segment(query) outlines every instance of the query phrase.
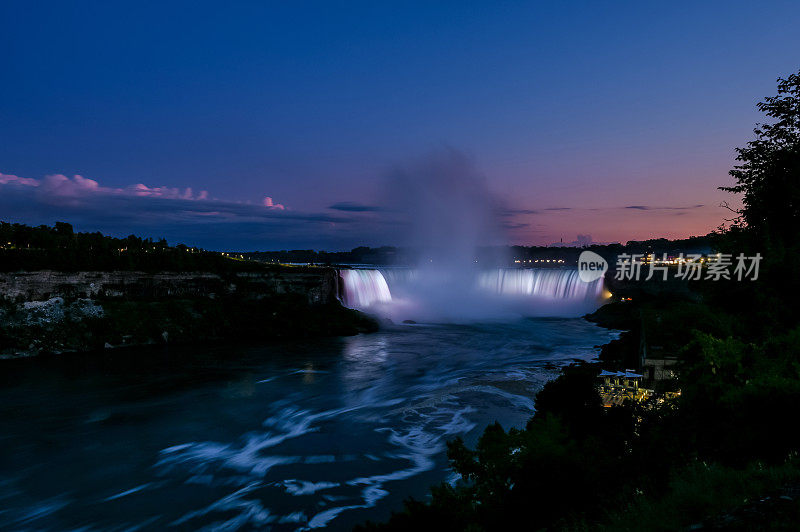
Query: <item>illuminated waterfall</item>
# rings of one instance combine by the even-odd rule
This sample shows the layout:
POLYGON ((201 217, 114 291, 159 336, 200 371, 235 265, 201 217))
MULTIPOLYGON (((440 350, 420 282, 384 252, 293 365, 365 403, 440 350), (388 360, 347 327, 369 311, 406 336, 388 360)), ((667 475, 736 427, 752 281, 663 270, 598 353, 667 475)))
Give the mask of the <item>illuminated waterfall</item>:
POLYGON ((498 270, 482 272, 478 277, 478 284, 480 288, 502 295, 515 296, 532 296, 548 300, 577 302, 595 300, 601 296, 603 289, 603 283, 602 278, 588 283, 580 280, 578 270, 540 269, 500 269, 498 270))
POLYGON ((414 269, 399 267, 389 267, 387 268, 382 268, 380 271, 390 289, 406 286, 418 280, 418 271, 414 269))
POLYGON ((351 308, 360 309, 365 309, 372 306, 377 303, 392 302, 392 297, 385 278, 379 270, 355 269, 339 270, 343 282, 342 299, 343 304, 351 308))
MULTIPOLYGON (((480 307, 488 304, 490 297, 494 300, 525 301, 544 303, 551 302, 543 307, 539 305, 536 314, 556 312, 563 307, 578 304, 595 304, 603 297, 603 278, 587 283, 580 279, 578 269, 523 269, 515 268, 481 271, 469 276, 464 281, 464 286, 446 287, 447 291, 460 292, 452 296, 472 294, 469 304, 480 307)), ((371 269, 340 269, 342 284, 342 303, 348 307, 362 310, 372 308, 380 304, 392 303, 395 307, 401 301, 405 304, 415 301, 423 307, 432 302, 434 288, 430 283, 424 284, 425 279, 418 271, 405 268, 391 268, 383 270, 371 269)), ((454 304, 465 304, 464 298, 450 297, 445 294, 434 294, 439 300, 450 301, 454 304)))

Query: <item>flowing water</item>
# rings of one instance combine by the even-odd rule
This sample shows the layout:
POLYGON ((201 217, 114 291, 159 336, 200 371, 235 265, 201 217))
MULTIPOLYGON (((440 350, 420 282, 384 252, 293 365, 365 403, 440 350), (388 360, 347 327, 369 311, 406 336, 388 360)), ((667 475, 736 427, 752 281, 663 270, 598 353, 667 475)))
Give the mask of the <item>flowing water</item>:
POLYGON ((579 319, 525 319, 511 322, 476 325, 421 325, 397 327, 371 335, 243 348, 132 349, 107 355, 80 355, 4 361, 0 401, 0 525, 37 530, 150 528, 255 527, 270 525, 277 531, 322 526, 344 529, 367 518, 383 519, 409 494, 424 499, 428 486, 449 478, 444 442, 459 435, 472 442, 487 424, 497 419, 505 426, 522 426, 532 413, 534 393, 564 364, 575 358, 588 359, 614 334, 579 319))
MULTIPOLYGON (((430 485, 455 480, 446 460, 445 443, 459 435, 472 445, 487 424, 498 420, 504 427, 522 426, 533 413, 535 393, 572 359, 589 359, 616 334, 577 318, 507 318, 462 324, 390 325, 378 333, 342 338, 274 343, 269 345, 130 349, 91 354, 2 361, 0 376, 0 528, 40 530, 247 529, 299 530, 323 527, 344 531, 367 519, 383 520, 409 496, 424 499, 430 485)), ((379 295, 393 282, 374 280, 374 272, 343 275, 345 279, 379 295)), ((580 298, 566 281, 552 283, 562 298, 580 298)), ((369 305, 363 294, 353 301, 369 305)), ((525 285, 513 280, 513 291, 525 285)))

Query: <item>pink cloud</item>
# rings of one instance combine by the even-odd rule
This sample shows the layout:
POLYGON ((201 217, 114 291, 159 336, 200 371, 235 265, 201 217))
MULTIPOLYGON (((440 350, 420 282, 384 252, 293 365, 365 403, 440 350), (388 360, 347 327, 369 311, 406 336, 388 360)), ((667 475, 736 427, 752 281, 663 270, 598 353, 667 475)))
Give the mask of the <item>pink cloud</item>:
POLYGON ((75 197, 87 194, 112 191, 100 186, 99 182, 76 175, 72 178, 59 174, 47 175, 40 183, 40 191, 49 195, 64 197, 75 197))
MULTIPOLYGON (((73 203, 83 197, 101 195, 128 196, 146 198, 158 198, 175 200, 219 202, 223 200, 210 199, 208 191, 202 190, 196 195, 191 187, 181 189, 174 187, 159 186, 153 187, 140 183, 123 188, 116 188, 101 186, 99 182, 76 174, 71 178, 61 174, 46 175, 43 179, 26 178, 0 173, 0 185, 36 187, 38 196, 47 201, 62 198, 68 198, 73 203)), ((269 209, 284 210, 284 205, 274 203, 271 197, 265 197, 262 204, 269 209)))
POLYGON ((195 195, 191 186, 183 190, 178 188, 164 187, 149 187, 141 183, 132 186, 127 189, 130 194, 142 197, 150 197, 172 199, 195 200, 208 200, 208 192, 204 190, 195 195))
POLYGON ((184 199, 188 200, 195 199, 191 188, 187 188, 182 191, 178 188, 164 187, 149 187, 140 183, 128 188, 129 193, 137 196, 173 199, 184 199))
POLYGON ((281 204, 276 204, 274 203, 272 198, 268 196, 265 196, 263 200, 263 206, 270 209, 283 210, 285 209, 285 206, 281 204))
POLYGON ((0 185, 14 184, 18 185, 27 186, 31 186, 35 187, 39 185, 39 181, 35 179, 31 178, 23 178, 13 175, 9 175, 0 173, 0 185))

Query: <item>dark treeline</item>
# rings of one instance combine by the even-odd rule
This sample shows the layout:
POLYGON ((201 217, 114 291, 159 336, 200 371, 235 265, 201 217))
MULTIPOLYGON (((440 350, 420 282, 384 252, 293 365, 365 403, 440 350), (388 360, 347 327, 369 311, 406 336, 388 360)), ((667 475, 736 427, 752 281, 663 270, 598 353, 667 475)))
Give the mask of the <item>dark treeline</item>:
MULTIPOLYGON (((374 248, 362 246, 346 251, 291 250, 219 253, 179 244, 171 247, 164 239, 155 240, 131 235, 124 238, 110 237, 99 232, 89 233, 76 233, 68 222, 56 222, 54 226, 28 226, 23 224, 0 222, 0 271, 14 271, 50 269, 64 271, 99 270, 180 271, 206 271, 223 272, 257 268, 256 262, 270 264, 360 264, 382 266, 412 266, 426 256, 424 251, 388 246, 374 248)), ((649 253, 675 255, 682 253, 707 253, 719 247, 720 235, 713 233, 708 235, 677 240, 657 239, 642 241, 630 241, 626 244, 592 245, 580 248, 573 247, 520 246, 480 248, 475 256, 481 263, 499 266, 514 266, 516 261, 552 260, 552 267, 575 265, 581 252, 588 249, 597 253, 613 263, 619 253, 649 253)), ((547 267, 549 263, 541 262, 538 266, 547 267)))
POLYGON ((640 241, 629 241, 624 245, 619 243, 609 244, 594 244, 582 247, 519 246, 511 246, 511 259, 520 261, 548 259, 558 259, 563 260, 565 265, 573 265, 577 263, 580 253, 585 250, 593 251, 612 263, 619 254, 653 254, 659 258, 664 254, 675 257, 681 253, 687 254, 692 253, 706 254, 716 250, 720 244, 720 236, 717 232, 702 236, 695 236, 684 239, 671 240, 663 238, 640 241))
POLYGON ((800 392, 800 311, 797 304, 800 285, 797 274, 800 246, 800 73, 779 80, 777 96, 765 99, 758 107, 772 122, 755 128, 756 139, 736 151, 738 164, 731 172, 736 184, 724 189, 741 195, 743 205, 729 227, 715 235, 712 244, 724 253, 761 254, 764 258, 758 280, 701 281, 693 284, 693 298, 677 294, 642 295, 602 307, 591 319, 606 326, 628 330, 618 339, 603 347, 600 364, 574 364, 536 396, 536 412, 524 429, 505 430, 497 424, 488 427, 473 449, 459 439, 448 444, 448 457, 461 482, 434 487, 428 502, 411 500, 385 524, 364 524, 363 530, 760 530, 796 530, 800 517, 800 430, 796 423, 800 392), (677 360, 677 377, 667 384, 681 395, 643 403, 634 402, 603 408, 597 388, 599 369, 617 370, 635 366, 644 348, 655 348, 677 360))
POLYGON ((54 226, 43 226, 32 227, 23 224, 0 222, 0 271, 42 270, 47 269, 63 271, 119 270, 154 271, 203 271, 224 272, 259 267, 255 264, 234 260, 221 254, 183 245, 171 246, 164 240, 155 240, 132 235, 124 238, 115 238, 98 233, 75 233, 70 223, 56 222, 54 226))
MULTIPOLYGON (((590 250, 595 252, 612 262, 620 253, 637 254, 674 255, 692 253, 706 254, 719 247, 720 237, 716 232, 707 235, 675 240, 662 239, 654 239, 643 241, 630 241, 625 244, 599 244, 581 247, 522 246, 490 247, 479 248, 475 257, 479 262, 502 266, 514 265, 517 260, 521 262, 539 260, 564 261, 553 265, 576 265, 581 251, 590 250)), ((386 246, 375 248, 361 246, 348 251, 333 252, 309 250, 295 250, 244 252, 235 254, 246 259, 270 263, 359 264, 382 266, 390 265, 411 266, 427 257, 423 250, 386 246)), ((547 263, 538 265, 547 267, 547 263)))
POLYGON ((302 250, 263 251, 235 253, 237 255, 249 260, 271 263, 334 264, 355 264, 388 265, 407 262, 409 254, 403 250, 390 246, 374 248, 361 246, 348 251, 328 252, 330 251, 302 250))

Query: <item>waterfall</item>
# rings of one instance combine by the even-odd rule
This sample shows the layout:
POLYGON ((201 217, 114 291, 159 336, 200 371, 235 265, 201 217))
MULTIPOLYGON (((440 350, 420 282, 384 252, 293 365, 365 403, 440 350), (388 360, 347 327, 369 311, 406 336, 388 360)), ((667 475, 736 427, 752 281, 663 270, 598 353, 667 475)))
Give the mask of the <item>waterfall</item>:
MULTIPOLYGON (((471 294, 469 303, 478 306, 489 304, 489 299, 515 301, 529 301, 539 307, 535 314, 557 312, 565 306, 584 304, 592 305, 600 301, 603 293, 603 278, 587 283, 580 280, 578 269, 514 269, 487 270, 468 275, 463 281, 465 285, 454 288, 443 285, 447 292, 460 292, 456 294, 435 294, 437 299, 457 305, 464 304, 463 295, 471 294)), ((433 297, 436 286, 432 286, 429 279, 420 276, 421 272, 406 268, 388 268, 383 270, 373 269, 340 269, 342 284, 341 303, 351 308, 364 310, 384 303, 405 304, 415 301, 424 307, 433 297)))
POLYGON ((396 287, 400 287, 405 286, 416 281, 418 277, 418 270, 402 267, 387 267, 381 269, 380 272, 383 276, 390 290, 396 287))
POLYGON ((512 296, 532 296, 548 300, 577 302, 595 300, 602 295, 603 287, 603 278, 587 283, 580 279, 578 270, 542 269, 501 269, 482 272, 478 278, 478 284, 482 289, 491 291, 497 294, 512 296))
POLYGON ((351 308, 361 309, 365 309, 377 303, 383 303, 392 301, 391 293, 384 277, 379 270, 355 269, 346 269, 339 272, 343 282, 342 299, 343 304, 351 308))

